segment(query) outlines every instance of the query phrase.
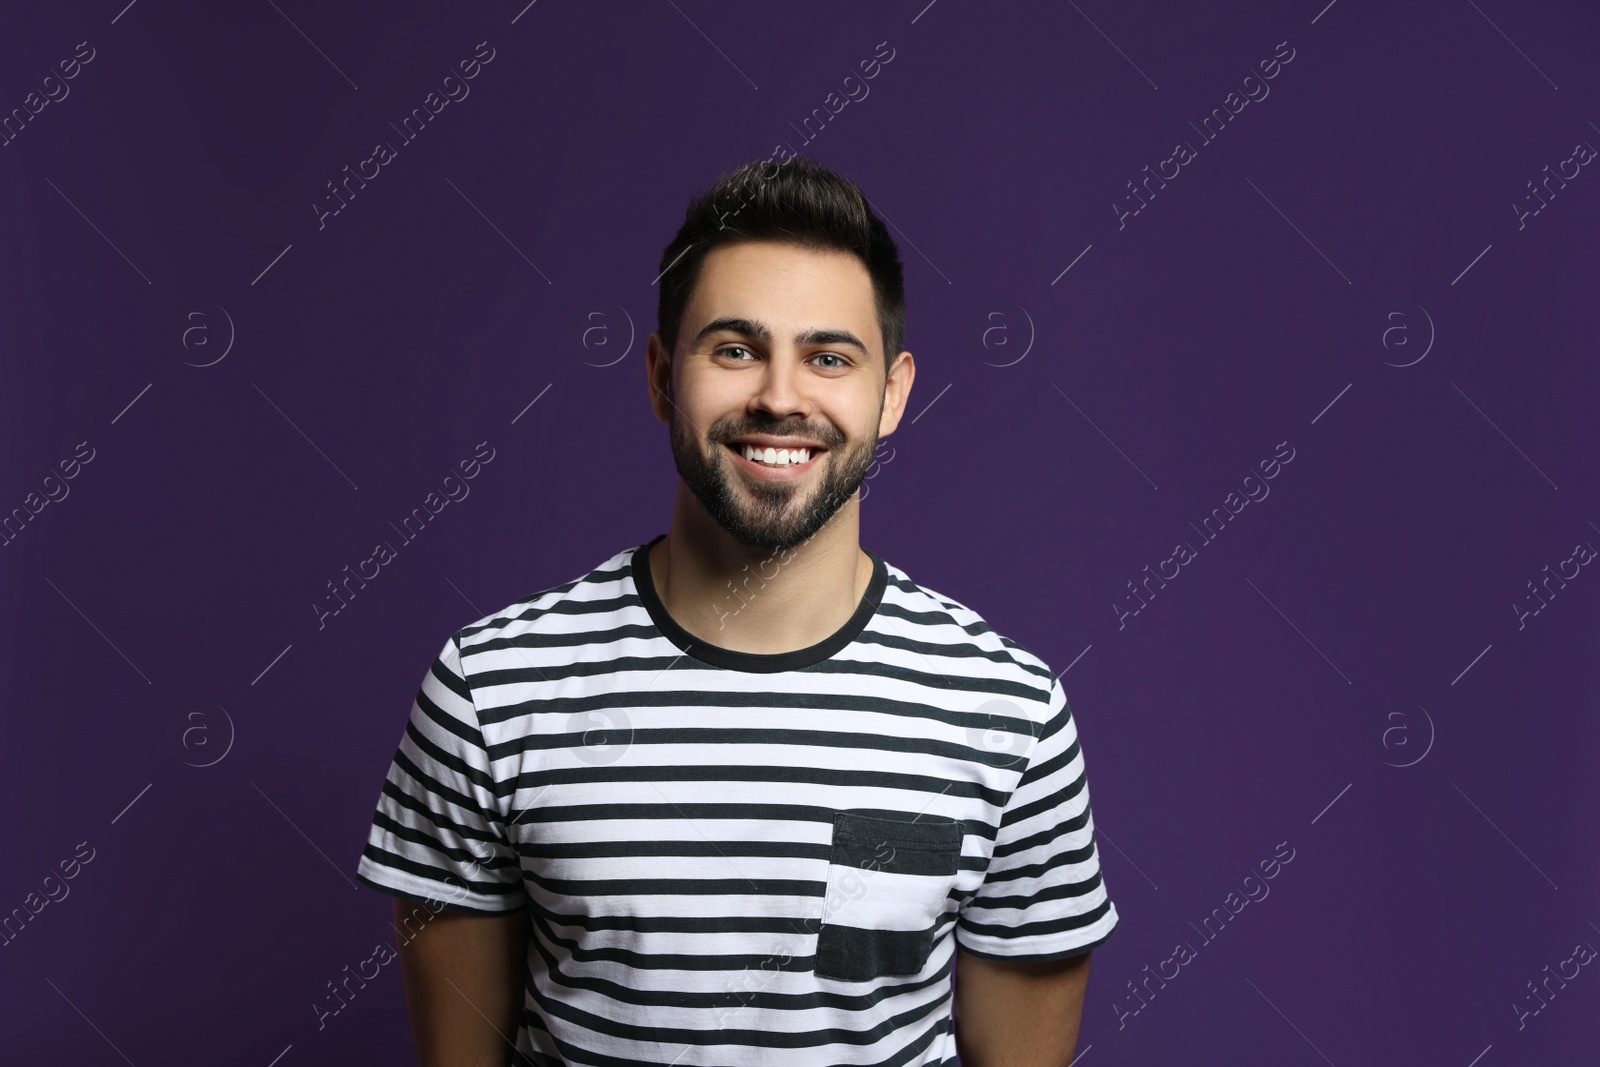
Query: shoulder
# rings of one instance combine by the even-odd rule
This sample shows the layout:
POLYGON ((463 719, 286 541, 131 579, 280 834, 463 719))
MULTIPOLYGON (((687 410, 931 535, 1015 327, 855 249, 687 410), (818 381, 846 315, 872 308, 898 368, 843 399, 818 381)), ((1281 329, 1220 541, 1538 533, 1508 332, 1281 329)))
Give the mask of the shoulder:
POLYGON ((480 680, 485 674, 503 670, 537 670, 539 663, 554 651, 592 642, 599 636, 627 624, 639 601, 633 589, 630 565, 635 546, 620 551, 587 572, 559 585, 548 587, 476 619, 454 632, 446 646, 447 654, 454 646, 463 678, 480 680))
POLYGON ((916 644, 946 657, 967 675, 1001 683, 995 692, 1022 698, 1033 720, 1042 724, 1054 715, 1061 702, 1059 682, 1046 662, 1024 645, 994 628, 980 613, 961 602, 911 578, 904 570, 886 562, 887 581, 880 610, 891 623, 890 634, 901 633, 916 644))

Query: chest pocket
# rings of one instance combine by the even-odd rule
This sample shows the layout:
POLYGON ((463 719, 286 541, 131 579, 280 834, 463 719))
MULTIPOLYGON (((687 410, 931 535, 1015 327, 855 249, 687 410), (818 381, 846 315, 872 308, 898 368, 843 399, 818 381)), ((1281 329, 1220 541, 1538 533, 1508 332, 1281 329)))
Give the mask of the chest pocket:
POLYGON ((867 981, 878 977, 916 974, 923 968, 931 952, 934 928, 943 913, 957 874, 963 836, 962 823, 947 817, 921 815, 913 821, 846 811, 835 814, 822 921, 817 942, 814 971, 817 977, 849 981, 867 981))

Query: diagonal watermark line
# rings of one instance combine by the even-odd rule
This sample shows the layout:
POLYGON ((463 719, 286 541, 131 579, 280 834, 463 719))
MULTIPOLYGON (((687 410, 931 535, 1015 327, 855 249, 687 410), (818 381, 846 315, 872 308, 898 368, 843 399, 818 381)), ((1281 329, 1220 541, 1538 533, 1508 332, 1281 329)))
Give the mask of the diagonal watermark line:
POLYGON ((110 421, 113 425, 143 396, 146 391, 153 386, 153 382, 147 385, 133 400, 120 411, 118 415, 110 421))
POLYGON ((664 397, 695 431, 705 437, 705 433, 701 429, 675 402, 670 395, 663 394, 664 397))
POLYGON ((924 407, 921 412, 910 421, 912 425, 936 403, 953 384, 953 382, 946 385, 944 389, 939 392, 929 404, 924 407))
POLYGON ((1246 177, 1245 179, 1280 216, 1284 218, 1308 244, 1344 278, 1348 284, 1354 284, 1344 274, 1300 229, 1291 219, 1285 214, 1252 182, 1246 177))
POLYGON ((1051 283, 1052 287, 1057 282, 1083 257, 1092 247, 1092 243, 1084 248, 1079 254, 1051 283))
POLYGON ((1122 49, 1115 44, 1082 10, 1076 3, 1072 3, 1073 7, 1122 56, 1135 70, 1151 84, 1154 90, 1159 88, 1126 54, 1122 49))
POLYGON ((45 579, 69 605, 73 607, 107 642, 115 650, 146 680, 147 684, 153 684, 150 680, 125 653, 112 642, 99 627, 90 620, 85 613, 60 590, 46 575, 45 579))
POLYGON ((105 1034, 89 1017, 56 986, 54 982, 46 978, 46 980, 58 994, 82 1016, 120 1056, 132 1066, 133 1063, 105 1034))
POLYGON ((1481 410, 1453 381, 1452 384, 1468 403, 1472 405, 1496 431, 1512 445, 1525 460, 1549 482, 1553 488, 1560 489, 1520 448, 1481 410))
MULTIPOLYGON (((446 575, 445 579, 482 619, 490 614, 485 612, 452 581, 446 575)), ((547 681, 551 680, 527 655, 526 649, 519 646, 512 646, 525 663, 547 681)))
POLYGON ((1055 676, 1058 681, 1062 675, 1068 671, 1093 647, 1091 643, 1061 671, 1055 676))
POLYGON ((153 782, 151 782, 125 806, 111 822, 112 826, 117 821, 153 786, 153 782))
POLYGON ((1110 443, 1129 464, 1157 490, 1160 488, 1128 457, 1126 453, 1099 428, 1060 388, 1052 382, 1052 386, 1061 394, 1098 433, 1110 443))
POLYGON ((1311 820, 1312 826, 1317 821, 1353 786, 1353 782, 1346 785, 1333 800, 1329 802, 1316 817, 1311 820))
POLYGON ((308 441, 330 465, 344 477, 359 492, 359 487, 339 468, 333 462, 309 437, 272 401, 253 381, 252 386, 256 388, 259 393, 278 411, 280 415, 308 441))
POLYGON ((131 0, 111 21, 113 25, 139 0, 131 0))
POLYGON ((359 888, 356 883, 323 852, 321 848, 292 821, 286 813, 261 790, 259 786, 252 782, 252 786, 263 796, 302 837, 306 839, 319 854, 354 888, 359 888))
POLYGON ((929 808, 946 793, 953 783, 947 783, 945 787, 925 804, 911 820, 913 823, 920 819, 921 815, 926 813, 929 808))
POLYGON ((548 384, 543 390, 510 421, 512 425, 536 403, 553 384, 553 382, 548 384))
POLYGON ((1159 888, 1127 854, 1108 837, 1100 826, 1096 825, 1094 829, 1094 836, 1103 838, 1148 882, 1158 891, 1159 888))
POLYGON ((454 184, 447 176, 446 180, 459 195, 507 242, 524 260, 544 277, 548 284, 553 284, 546 274, 523 253, 499 227, 483 213, 471 199, 454 184))
POLYGON ((1292 622, 1277 606, 1277 605, 1270 600, 1251 580, 1246 577, 1246 581, 1251 584, 1253 589, 1255 589, 1274 609, 1276 611, 1291 625, 1302 638, 1306 640, 1308 644, 1316 650, 1334 669, 1344 677, 1348 684, 1354 684, 1333 662, 1311 641, 1297 625, 1292 622))
POLYGON ((1482 251, 1473 260, 1450 284, 1453 286, 1478 262, 1486 252, 1492 248, 1492 243, 1482 251))
POLYGON ((1545 78, 1545 80, 1551 84, 1553 89, 1559 90, 1558 86, 1552 81, 1544 73, 1512 40, 1491 20, 1473 0, 1467 0, 1490 24, 1505 39, 1510 43, 1529 64, 1545 78))
POLYGON ((258 282, 292 247, 292 243, 288 245, 250 283, 252 286, 258 282))
POLYGON ((532 0, 510 21, 513 26, 538 0, 532 0))
POLYGON ((1246 977, 1246 980, 1279 1015, 1294 1028, 1307 1043, 1313 1047, 1324 1060, 1330 1064, 1330 1067, 1336 1067, 1330 1059, 1306 1036, 1304 1032, 1285 1015, 1251 980, 1246 977))
POLYGON ((51 184, 58 193, 65 200, 80 214, 113 249, 117 251, 120 256, 147 281, 147 284, 154 284, 126 255, 126 254, 108 238, 102 230, 79 209, 75 203, 51 181, 46 176, 45 180, 51 184))
POLYGON ((1337 1, 1338 0, 1330 0, 1330 3, 1320 11, 1316 17, 1314 17, 1310 24, 1314 25, 1337 1))
POLYGON ((292 647, 292 643, 288 645, 256 677, 250 684, 255 685, 292 647))
POLYGON ((1493 1046, 1490 1044, 1476 1057, 1474 1059, 1467 1067, 1474 1067, 1493 1046))
POLYGON ((726 53, 711 40, 682 10, 677 4, 672 2, 672 0, 668 0, 677 11, 704 38, 723 56, 723 58, 751 84, 753 88, 759 90, 759 87, 728 57, 726 53))
POLYGON ((306 35, 272 0, 267 0, 303 38, 307 40, 312 46, 339 74, 359 92, 359 87, 321 50, 319 46, 306 35))
POLYGON ((686 254, 696 245, 690 244, 683 249, 656 277, 650 284, 654 286, 665 274, 669 270, 686 254))
POLYGON ((1492 642, 1472 660, 1462 672, 1456 676, 1456 678, 1450 683, 1452 686, 1457 683, 1460 679, 1474 665, 1479 661, 1486 652, 1492 648, 1492 642))
MULTIPOLYGON (((877 202, 869 201, 869 206, 900 235, 903 240, 908 244, 937 272, 946 280, 947 284, 954 285, 948 277, 893 221, 889 219, 877 202)), ((846 176, 854 180, 854 175, 847 171, 846 176)))
POLYGON ((652 687, 659 678, 673 667, 677 662, 683 658, 686 653, 680 651, 669 664, 660 671, 646 684, 646 688, 652 687))
POLYGON ((911 20, 911 24, 915 24, 920 17, 928 11, 938 0, 932 0, 911 20))
POLYGON ((1353 386, 1353 382, 1347 385, 1327 406, 1310 422, 1313 426, 1322 416, 1353 386))
POLYGON ((1478 805, 1474 802, 1452 780, 1452 784, 1468 803, 1472 805, 1487 822, 1506 840, 1539 874, 1557 890, 1560 888, 1523 852, 1519 846, 1513 841, 1483 811, 1478 805))

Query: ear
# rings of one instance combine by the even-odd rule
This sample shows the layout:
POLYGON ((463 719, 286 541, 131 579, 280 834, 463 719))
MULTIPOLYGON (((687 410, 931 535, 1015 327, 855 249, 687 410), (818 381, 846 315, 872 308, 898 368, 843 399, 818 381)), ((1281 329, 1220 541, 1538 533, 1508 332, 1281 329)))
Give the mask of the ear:
POLYGON ((896 358, 886 379, 883 409, 880 419, 879 437, 886 437, 897 427, 908 401, 915 374, 914 359, 910 351, 901 351, 896 358))
POLYGON ((651 408, 661 422, 670 425, 671 403, 667 398, 671 392, 671 363, 670 356, 658 331, 653 331, 648 338, 646 358, 647 383, 651 408))

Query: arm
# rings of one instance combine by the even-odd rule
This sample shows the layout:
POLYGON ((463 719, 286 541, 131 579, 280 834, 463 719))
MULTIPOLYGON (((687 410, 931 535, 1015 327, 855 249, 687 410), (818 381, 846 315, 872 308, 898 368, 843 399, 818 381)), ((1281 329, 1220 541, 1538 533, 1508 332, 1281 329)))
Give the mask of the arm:
POLYGON ((442 910, 417 927, 415 902, 396 898, 393 914, 400 944, 399 956, 407 1009, 417 1048, 420 1067, 504 1067, 511 1062, 523 1007, 524 973, 528 941, 528 917, 526 908, 506 916, 480 916, 442 910))
POLYGON ((1002 962, 979 957, 958 949, 955 983, 955 1032, 959 1059, 965 1067, 1067 1067, 1073 1060, 1089 969, 1090 952, 1062 959, 1030 962, 1002 962))

